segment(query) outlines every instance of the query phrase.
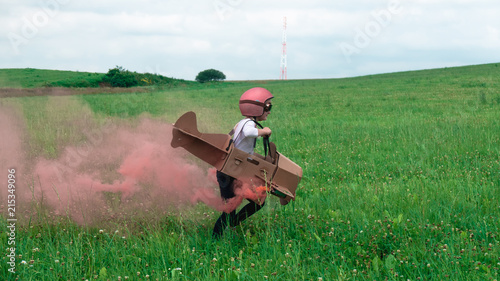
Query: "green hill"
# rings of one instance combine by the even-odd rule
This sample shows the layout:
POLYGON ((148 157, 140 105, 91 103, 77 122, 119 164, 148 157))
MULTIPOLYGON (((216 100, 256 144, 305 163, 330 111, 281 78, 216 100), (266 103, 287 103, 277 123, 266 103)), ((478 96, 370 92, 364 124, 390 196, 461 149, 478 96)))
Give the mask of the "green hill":
MULTIPOLYGON (((78 72, 72 71, 48 70, 40 69, 27 68, 23 69, 0 69, 0 88, 28 88, 51 87, 68 87, 72 88, 99 87, 103 82, 103 78, 107 75, 104 73, 78 72)), ((180 79, 176 79, 154 74, 145 74, 134 72, 130 72, 122 68, 120 69, 131 75, 133 79, 137 79, 136 85, 141 86, 167 84, 176 85, 180 83, 182 84, 190 82, 180 79)), ((110 83, 104 83, 105 86, 110 83)))
POLYGON ((0 69, 0 88, 33 88, 46 86, 48 84, 54 82, 67 80, 76 81, 90 81, 101 80, 104 75, 105 74, 99 73, 81 72, 37 69, 29 68, 23 69, 0 69))
MULTIPOLYGON (((412 71, 408 71, 337 79, 322 79, 318 81, 329 81, 333 80, 340 84, 344 83, 347 84, 370 81, 375 78, 381 82, 385 82, 399 84, 403 82, 432 83, 442 82, 455 84, 457 83, 464 87, 486 87, 488 83, 498 84, 500 79, 500 69, 497 63, 488 64, 446 68, 412 71)), ((26 68, 24 69, 0 69, 0 88, 34 88, 48 86, 63 86, 69 84, 95 84, 96 81, 101 81, 105 74, 103 73, 82 72, 26 68)), ((241 83, 246 84, 243 80, 242 82, 226 82, 226 84, 237 84, 241 83)), ((280 83, 283 81, 276 81, 270 80, 265 83, 280 83)), ((192 82, 178 79, 173 79, 185 82, 192 82)), ((286 82, 297 82, 297 80, 290 80, 286 82)), ((251 83, 260 81, 247 81, 251 83)), ((315 81, 314 79, 304 81, 315 81)))

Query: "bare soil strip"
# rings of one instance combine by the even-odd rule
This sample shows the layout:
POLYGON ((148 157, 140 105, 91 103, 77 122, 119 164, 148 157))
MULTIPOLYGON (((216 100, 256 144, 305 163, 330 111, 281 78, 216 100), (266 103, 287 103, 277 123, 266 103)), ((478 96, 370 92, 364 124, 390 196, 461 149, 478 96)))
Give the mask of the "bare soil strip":
POLYGON ((31 88, 27 89, 11 88, 0 88, 0 98, 15 97, 47 96, 66 96, 75 95, 94 94, 109 93, 107 94, 122 93, 147 92, 148 90, 144 88, 81 88, 75 88, 53 87, 46 87, 42 88, 31 88))

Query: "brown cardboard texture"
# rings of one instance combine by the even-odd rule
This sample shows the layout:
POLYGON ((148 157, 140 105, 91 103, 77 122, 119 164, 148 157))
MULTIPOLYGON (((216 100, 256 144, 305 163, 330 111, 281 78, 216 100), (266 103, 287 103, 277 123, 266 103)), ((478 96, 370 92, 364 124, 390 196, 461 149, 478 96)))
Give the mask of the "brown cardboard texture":
POLYGON ((303 174, 302 168, 286 157, 275 150, 274 144, 271 145, 272 149, 271 157, 264 157, 258 154, 249 154, 234 147, 233 143, 230 136, 226 134, 208 134, 199 132, 197 128, 196 114, 193 112, 187 112, 178 119, 174 125, 171 146, 175 148, 182 147, 197 157, 213 166, 218 170, 228 175, 238 179, 247 178, 257 178, 264 181, 271 190, 272 194, 285 199, 295 199, 295 193, 303 174))

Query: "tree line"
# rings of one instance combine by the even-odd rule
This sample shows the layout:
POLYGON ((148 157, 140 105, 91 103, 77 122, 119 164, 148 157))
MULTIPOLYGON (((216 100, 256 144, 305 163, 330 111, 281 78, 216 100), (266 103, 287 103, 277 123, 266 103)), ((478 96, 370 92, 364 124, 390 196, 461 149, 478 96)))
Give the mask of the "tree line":
MULTIPOLYGON (((140 86, 175 84, 182 82, 187 82, 184 80, 167 77, 157 74, 132 72, 120 66, 116 66, 115 68, 109 69, 105 75, 99 74, 94 75, 90 74, 84 79, 72 80, 72 79, 46 83, 45 86, 50 87, 70 87, 74 88, 93 87, 121 87, 126 88, 140 86)), ((213 69, 208 69, 198 73, 195 79, 197 82, 202 83, 213 81, 222 81, 226 79, 226 76, 220 71, 213 69)))

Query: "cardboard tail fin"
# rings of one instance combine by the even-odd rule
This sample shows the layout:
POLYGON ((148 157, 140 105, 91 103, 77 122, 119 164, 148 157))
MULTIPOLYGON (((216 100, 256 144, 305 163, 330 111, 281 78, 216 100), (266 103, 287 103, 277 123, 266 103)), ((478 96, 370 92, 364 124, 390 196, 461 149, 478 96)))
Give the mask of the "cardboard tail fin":
POLYGON ((173 137, 171 143, 172 148, 183 147, 193 141, 192 139, 184 136, 184 135, 189 134, 195 137, 195 136, 199 137, 201 134, 197 128, 197 123, 196 116, 194 112, 187 112, 178 119, 174 125, 173 133, 173 137))
POLYGON ((170 145, 175 148, 182 147, 195 156, 213 166, 219 170, 221 169, 227 156, 228 152, 225 148, 229 147, 230 136, 226 134, 206 134, 199 132, 197 125, 196 114, 193 112, 187 112, 178 119, 173 128, 173 137, 170 145))

